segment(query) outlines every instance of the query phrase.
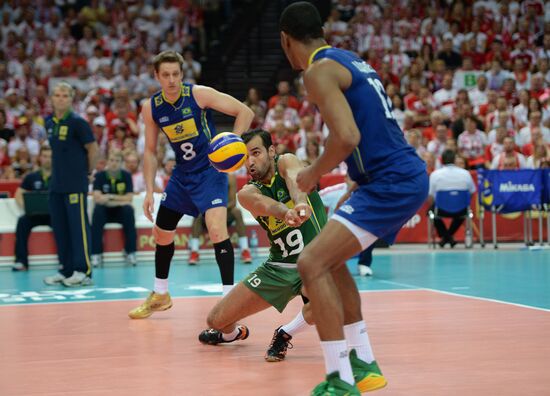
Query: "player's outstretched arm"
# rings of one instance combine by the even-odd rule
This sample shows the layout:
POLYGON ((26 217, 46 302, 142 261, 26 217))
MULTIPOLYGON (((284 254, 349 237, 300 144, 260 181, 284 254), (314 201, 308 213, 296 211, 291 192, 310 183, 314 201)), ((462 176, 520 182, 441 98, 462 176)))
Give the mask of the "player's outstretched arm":
POLYGON ((293 154, 285 154, 279 157, 278 168, 280 174, 284 179, 290 195, 295 205, 293 211, 287 214, 287 217, 292 217, 287 222, 289 225, 298 226, 309 219, 312 213, 312 210, 308 203, 308 199, 307 194, 299 189, 296 179, 298 174, 304 167, 303 163, 293 154))
POLYGON ((193 85, 193 95, 198 105, 202 108, 209 108, 231 116, 235 117, 234 127, 232 132, 236 134, 240 135, 249 129, 254 117, 254 113, 248 106, 229 95, 218 91, 210 87, 199 85, 193 85))
POLYGON ((158 135, 158 128, 152 117, 151 104, 150 100, 146 100, 142 107, 142 114, 145 127, 145 144, 143 160, 143 172, 146 188, 146 195, 143 204, 144 215, 153 223, 154 200, 153 195, 155 184, 155 178, 157 170, 157 166, 156 151, 158 135))
POLYGON ((281 220, 285 220, 285 216, 289 208, 283 203, 277 201, 262 194, 259 189, 247 183, 241 190, 240 189, 237 195, 240 205, 251 213, 254 217, 265 216, 272 216, 281 220))

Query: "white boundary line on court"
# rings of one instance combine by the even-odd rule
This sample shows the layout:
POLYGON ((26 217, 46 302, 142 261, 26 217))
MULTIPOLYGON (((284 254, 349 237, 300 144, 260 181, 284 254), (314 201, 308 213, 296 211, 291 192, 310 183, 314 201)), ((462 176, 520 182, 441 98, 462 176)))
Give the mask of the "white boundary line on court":
POLYGON ((550 309, 543 308, 526 305, 522 304, 509 302, 501 300, 462 294, 424 287, 420 287, 403 283, 396 282, 384 280, 379 280, 379 282, 403 287, 416 288, 415 290, 421 290, 433 292, 443 294, 471 299, 497 303, 531 309, 546 312, 550 312, 550 309))
MULTIPOLYGON (((400 292, 427 291, 459 297, 489 302, 497 303, 546 312, 550 312, 550 309, 541 308, 522 304, 503 301, 489 298, 466 295, 429 288, 421 287, 403 283, 384 280, 379 280, 379 282, 390 284, 395 286, 404 287, 404 289, 372 290, 363 290, 359 293, 377 293, 400 292)), ((24 303, 0 304, 0 309, 3 307, 24 306, 51 305, 85 303, 95 303, 114 302, 143 300, 143 296, 139 298, 127 298, 119 299, 97 300, 91 300, 70 301, 48 302, 24 303)), ((220 298, 222 295, 204 295, 202 296, 181 296, 173 297, 173 300, 195 298, 220 298)))
MULTIPOLYGON (((70 304, 81 303, 95 303, 110 302, 133 301, 142 301, 145 297, 137 297, 135 298, 105 299, 85 299, 69 301, 61 301, 39 302, 32 302, 0 304, 0 310, 2 307, 25 306, 48 305, 70 304)), ((422 290, 423 289, 407 287, 406 289, 396 289, 374 290, 363 290, 359 293, 376 293, 399 292, 405 291, 406 292, 422 290)), ((196 298, 222 298, 221 294, 214 295, 208 295, 186 296, 172 296, 172 300, 196 298)))

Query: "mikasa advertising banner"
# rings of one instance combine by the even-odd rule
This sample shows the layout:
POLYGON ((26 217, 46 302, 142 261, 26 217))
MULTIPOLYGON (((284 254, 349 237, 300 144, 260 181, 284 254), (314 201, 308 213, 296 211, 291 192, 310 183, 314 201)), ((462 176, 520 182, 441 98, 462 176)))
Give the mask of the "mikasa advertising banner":
POLYGON ((543 171, 539 169, 526 169, 522 170, 482 170, 478 171, 478 180, 479 202, 489 210, 493 205, 501 213, 506 213, 522 211, 530 209, 532 205, 541 205, 543 186, 543 171))

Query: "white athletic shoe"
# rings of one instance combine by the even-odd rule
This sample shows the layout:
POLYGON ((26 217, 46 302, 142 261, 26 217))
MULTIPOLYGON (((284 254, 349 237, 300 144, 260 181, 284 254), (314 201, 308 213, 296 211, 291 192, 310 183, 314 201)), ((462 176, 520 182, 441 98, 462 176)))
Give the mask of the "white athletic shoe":
POLYGON ((48 276, 47 276, 43 279, 44 283, 48 285, 55 285, 60 284, 67 278, 59 272, 54 275, 48 276))
POLYGON ((358 267, 360 276, 371 276, 373 275, 373 271, 372 270, 369 266, 361 264, 358 264, 358 267))
POLYGON ((100 254, 94 254, 92 255, 91 256, 91 260, 93 268, 102 267, 102 255, 100 254))
POLYGON ((68 278, 64 278, 62 281, 63 285, 67 287, 84 286, 89 286, 93 284, 92 279, 89 277, 84 273, 76 271, 75 270, 72 276, 68 278))
POLYGON ((137 260, 136 253, 135 252, 127 254, 126 259, 128 265, 136 266, 137 264, 137 260))

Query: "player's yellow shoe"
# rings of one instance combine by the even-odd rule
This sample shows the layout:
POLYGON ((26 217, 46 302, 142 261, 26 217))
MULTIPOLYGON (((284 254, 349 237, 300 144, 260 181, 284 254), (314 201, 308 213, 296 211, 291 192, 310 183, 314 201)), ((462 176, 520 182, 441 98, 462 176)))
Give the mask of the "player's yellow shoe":
POLYGON ((357 388, 358 388, 361 393, 376 390, 384 387, 387 385, 387 381, 381 372, 375 360, 370 364, 358 358, 355 349, 351 349, 349 356, 352 369, 357 388))
POLYGON ((133 309, 128 313, 129 317, 133 319, 143 319, 151 316, 153 312, 158 311, 163 311, 167 310, 172 307, 172 301, 169 293, 164 294, 160 294, 153 292, 151 292, 145 301, 140 306, 133 309))

